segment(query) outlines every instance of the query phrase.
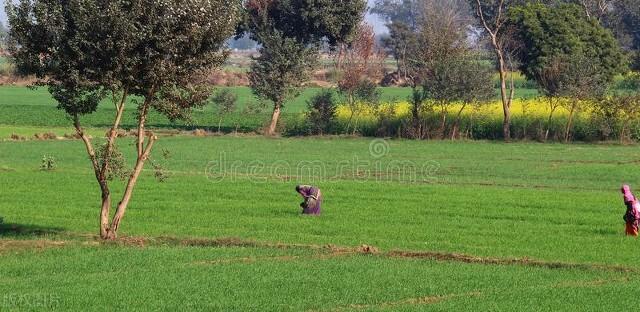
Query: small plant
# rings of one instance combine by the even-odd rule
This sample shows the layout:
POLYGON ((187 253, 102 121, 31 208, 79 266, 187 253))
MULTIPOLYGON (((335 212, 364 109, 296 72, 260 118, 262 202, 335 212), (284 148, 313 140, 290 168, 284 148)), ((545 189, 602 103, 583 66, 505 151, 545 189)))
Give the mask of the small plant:
MULTIPOLYGON (((162 183, 167 181, 170 177, 170 175, 162 164, 153 160, 151 162, 151 166, 153 167, 154 171, 154 176, 158 182, 162 183)), ((170 159, 171 157, 171 153, 170 151, 166 149, 162 149, 162 157, 165 161, 170 159)))
POLYGON ((57 164, 55 159, 53 156, 45 155, 42 158, 41 162, 40 169, 44 171, 51 171, 56 169, 57 168, 57 164))
POLYGON ((238 98, 231 90, 227 89, 222 89, 214 94, 210 99, 210 101, 213 105, 216 112, 219 118, 218 127, 218 132, 222 131, 221 130, 221 125, 225 116, 226 115, 235 111, 238 98))
POLYGON ((169 175, 162 165, 152 160, 151 164, 154 170, 154 176, 158 182, 162 183, 167 181, 169 177, 169 175))
POLYGON ((125 159, 123 155, 115 144, 113 146, 109 154, 107 156, 107 144, 103 145, 98 147, 97 152, 98 160, 101 168, 104 164, 106 160, 107 164, 107 179, 111 181, 117 178, 124 181, 128 178, 132 171, 127 167, 125 159))

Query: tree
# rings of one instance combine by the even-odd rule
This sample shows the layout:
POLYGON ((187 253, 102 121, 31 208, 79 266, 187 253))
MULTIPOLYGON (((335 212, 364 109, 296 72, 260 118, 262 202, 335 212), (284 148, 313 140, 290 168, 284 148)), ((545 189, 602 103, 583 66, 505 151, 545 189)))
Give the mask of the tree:
POLYGON ((61 1, 49 0, 24 0, 17 4, 7 3, 10 26, 11 55, 20 72, 32 74, 39 79, 38 84, 46 86, 59 106, 71 119, 78 135, 83 141, 101 191, 100 236, 104 239, 115 239, 139 177, 157 139, 156 135, 146 129, 150 111, 155 110, 172 120, 188 118, 191 108, 205 104, 209 94, 208 89, 198 86, 193 79, 214 67, 222 64, 227 54, 223 50, 228 37, 233 34, 240 11, 238 4, 231 0, 190 1, 176 0, 116 0, 112 1, 80 0, 61 1), (82 118, 95 112, 98 105, 105 97, 110 97, 114 107, 114 120, 103 145, 96 147, 81 125, 82 118), (133 102, 137 115, 137 132, 134 144, 136 150, 134 167, 130 170, 122 171, 124 162, 116 141, 124 111, 133 102), (110 182, 116 175, 126 180, 126 186, 110 222, 111 198, 110 182))
POLYGON ((562 95, 570 99, 567 105, 570 113, 565 131, 564 139, 568 142, 575 113, 579 112, 583 103, 590 99, 603 96, 615 75, 626 70, 625 56, 611 32, 600 25, 598 21, 588 18, 581 12, 582 8, 572 4, 563 4, 553 7, 537 4, 528 4, 513 10, 508 20, 517 30, 517 35, 524 44, 523 52, 519 56, 522 71, 528 79, 535 81, 550 96, 562 95))
POLYGON ((405 81, 410 81, 408 63, 409 56, 413 55, 418 48, 417 45, 418 45, 416 32, 404 23, 393 23, 387 25, 389 32, 388 37, 385 37, 382 42, 385 47, 395 59, 398 73, 405 81))
MULTIPOLYGON (((363 22, 359 27, 348 49, 346 50, 343 61, 343 68, 340 79, 338 82, 338 88, 340 92, 346 99, 350 114, 346 131, 348 132, 351 128, 353 120, 359 112, 359 105, 363 102, 377 102, 377 86, 372 82, 382 77, 384 63, 384 57, 376 50, 375 43, 375 34, 371 25, 363 22)), ((354 135, 357 131, 357 125, 352 128, 354 135)))
POLYGON ((350 42, 357 25, 363 20, 367 2, 363 0, 249 0, 244 4, 247 11, 242 31, 249 32, 252 38, 261 44, 260 55, 255 61, 249 74, 252 87, 256 95, 273 102, 274 106, 271 121, 266 131, 267 136, 275 134, 282 108, 286 100, 299 93, 301 88, 308 79, 310 69, 316 64, 318 56, 318 48, 324 41, 332 48, 342 42, 350 42))
POLYGON ((515 89, 513 75, 509 76, 514 70, 514 65, 511 60, 511 56, 518 48, 517 42, 513 40, 511 35, 512 31, 506 24, 507 20, 507 10, 512 6, 519 2, 518 0, 469 0, 476 12, 476 15, 490 42, 496 56, 497 64, 500 80, 500 90, 504 116, 503 123, 503 136, 506 141, 510 141, 511 135, 510 127, 511 125, 511 105, 514 97, 515 89))
POLYGON ((330 132, 335 118, 337 105, 335 101, 334 92, 331 90, 323 90, 312 97, 307 103, 309 111, 307 118, 312 135, 313 134, 323 135, 330 132))
POLYGON ((636 70, 640 70, 640 0, 618 0, 613 3, 612 8, 608 13, 605 25, 613 31, 623 48, 631 52, 633 63, 633 68, 636 70))
POLYGON ((3 54, 3 53, 6 48, 6 42, 8 34, 8 30, 5 27, 1 21, 0 22, 0 55, 3 54))
POLYGON ((419 36, 420 46, 420 52, 412 65, 418 74, 417 79, 420 83, 424 94, 423 98, 431 100, 440 108, 441 116, 441 122, 439 130, 443 138, 446 136, 446 121, 449 107, 455 102, 462 103, 449 136, 453 139, 458 135, 458 130, 463 110, 470 104, 486 101, 493 96, 493 87, 491 81, 491 73, 473 54, 466 39, 466 30, 469 24, 464 12, 469 9, 463 1, 433 0, 425 3, 425 11, 419 36))
POLYGON ((217 92, 210 98, 210 102, 212 103, 217 114, 219 118, 218 129, 219 134, 221 131, 221 125, 223 120, 226 115, 235 111, 238 97, 235 93, 228 89, 222 89, 217 92))
POLYGON ((250 85, 254 93, 263 99, 271 101, 274 105, 271 120, 265 134, 273 136, 276 132, 282 109, 286 101, 299 95, 304 84, 309 78, 310 72, 317 62, 317 49, 308 47, 291 38, 287 38, 276 32, 269 37, 263 34, 259 51, 260 56, 255 59, 250 68, 249 77, 250 85))
POLYGON ((387 51, 393 56, 396 61, 398 74, 406 81, 410 80, 408 69, 408 59, 417 48, 417 40, 416 35, 423 11, 423 1, 411 0, 377 0, 371 12, 378 15, 385 21, 389 31, 389 35, 385 37, 382 43, 387 51))
POLYGON ((420 17, 419 14, 423 11, 422 6, 422 1, 418 0, 376 0, 371 12, 371 13, 379 15, 388 25, 395 24, 402 24, 409 28, 414 29, 418 27, 420 17))

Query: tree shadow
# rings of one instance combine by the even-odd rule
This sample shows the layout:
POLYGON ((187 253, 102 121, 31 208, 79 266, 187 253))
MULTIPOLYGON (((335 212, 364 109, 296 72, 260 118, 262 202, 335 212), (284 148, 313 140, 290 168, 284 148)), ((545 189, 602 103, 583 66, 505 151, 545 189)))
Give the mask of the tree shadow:
POLYGON ((34 225, 13 224, 9 223, 8 224, 2 223, 0 226, 0 238, 9 237, 36 237, 52 235, 57 234, 64 231, 64 228, 50 227, 46 227, 34 225))

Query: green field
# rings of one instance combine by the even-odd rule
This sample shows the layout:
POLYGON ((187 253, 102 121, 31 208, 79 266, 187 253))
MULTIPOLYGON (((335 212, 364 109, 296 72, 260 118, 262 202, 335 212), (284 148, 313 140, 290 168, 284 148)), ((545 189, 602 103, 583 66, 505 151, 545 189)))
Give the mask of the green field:
MULTIPOLYGON (((343 138, 271 139, 233 136, 201 138, 182 136, 161 138, 155 151, 170 150, 171 159, 155 158, 171 171, 169 181, 156 183, 150 170, 144 173, 121 229, 122 241, 101 244, 96 238, 99 194, 80 141, 52 141, 0 142, 0 214, 4 219, 0 234, 0 308, 6 310, 127 310, 396 311, 456 311, 472 309, 482 311, 578 311, 626 310, 637 303, 636 289, 640 286, 639 241, 623 237, 623 207, 617 188, 623 183, 637 183, 638 146, 467 142, 375 141, 343 138), (322 188, 326 198, 321 218, 299 216, 299 198, 292 189, 298 183, 314 183, 322 188), (54 156, 58 165, 55 171, 39 171, 42 155, 54 156), (379 252, 370 255, 358 249, 363 245, 374 246, 379 252)), ((124 140, 121 145, 125 151, 132 150, 124 140)))
MULTIPOLYGON (((24 87, 0 86, 0 125, 54 127, 67 127, 70 123, 64 112, 56 109, 56 103, 44 88, 33 90, 24 87)), ((238 95, 238 106, 235 113, 229 114, 224 121, 223 126, 229 133, 237 127, 242 132, 254 131, 262 126, 269 118, 272 107, 265 105, 261 113, 248 114, 244 111, 247 106, 256 105, 261 102, 252 94, 251 89, 244 87, 236 87, 231 89, 238 95)), ((188 122, 171 123, 168 119, 158 114, 152 114, 149 126, 159 128, 169 127, 188 128, 217 128, 218 118, 213 111, 213 107, 210 105, 194 113, 192 120, 188 122)), ((299 96, 285 105, 283 116, 284 121, 296 118, 307 111, 307 102, 311 96, 318 92, 320 88, 308 88, 299 96)), ((111 123, 114 115, 114 108, 112 103, 104 101, 96 113, 83 118, 83 124, 93 127, 103 127, 111 123)), ((405 101, 410 94, 411 90, 407 88, 381 88, 381 100, 386 102, 405 101)), ((129 109, 125 114, 122 126, 132 128, 135 124, 135 109, 129 109)), ((518 91, 520 96, 530 98, 537 94, 536 90, 523 89, 518 91)))

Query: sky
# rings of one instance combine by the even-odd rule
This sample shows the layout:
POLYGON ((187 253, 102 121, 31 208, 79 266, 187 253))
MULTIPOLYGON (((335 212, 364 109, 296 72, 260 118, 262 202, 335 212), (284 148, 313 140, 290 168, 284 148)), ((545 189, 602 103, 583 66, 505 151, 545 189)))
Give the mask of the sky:
MULTIPOLYGON (((376 33, 386 33, 387 31, 383 21, 382 21, 374 15, 368 15, 367 17, 367 21, 374 26, 376 33)), ((7 21, 6 15, 5 12, 4 7, 5 6, 0 3, 0 20, 6 27, 7 21)), ((369 4, 369 6, 373 6, 375 0, 368 0, 369 4)))

